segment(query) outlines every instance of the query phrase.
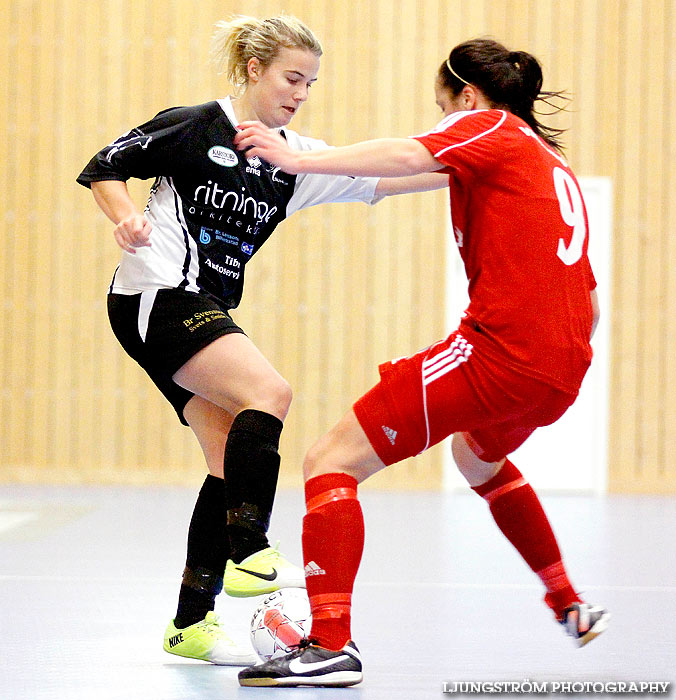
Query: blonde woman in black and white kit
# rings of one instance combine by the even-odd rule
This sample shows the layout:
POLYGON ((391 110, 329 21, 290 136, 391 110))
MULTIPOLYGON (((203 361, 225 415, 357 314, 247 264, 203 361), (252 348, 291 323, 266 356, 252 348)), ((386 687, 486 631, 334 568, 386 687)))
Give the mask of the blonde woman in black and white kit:
POLYGON ((143 368, 177 412, 179 419, 193 430, 203 451, 209 472, 199 494, 189 528, 186 560, 176 614, 165 631, 164 647, 167 652, 220 664, 245 665, 256 661, 250 650, 240 648, 229 639, 214 612, 215 598, 222 589, 232 596, 255 596, 289 586, 305 587, 303 572, 268 543, 267 535, 279 470, 278 441, 291 400, 291 388, 232 319, 229 312, 240 304, 245 266, 282 220, 300 209, 325 202, 363 201, 370 204, 387 195, 446 187, 447 179, 438 173, 409 178, 383 179, 317 175, 288 175, 256 158, 249 160, 232 143, 240 121, 258 120, 272 128, 278 128, 294 149, 327 148, 326 144, 284 128, 308 97, 308 92, 317 77, 322 49, 312 32, 295 17, 283 15, 263 20, 242 16, 218 23, 214 39, 214 57, 240 94, 195 106, 167 109, 98 152, 77 179, 91 189, 98 205, 115 225, 113 236, 124 252, 109 289, 108 308, 113 331, 124 348, 143 368), (126 181, 131 177, 155 179, 145 211, 141 213, 127 191, 126 181))

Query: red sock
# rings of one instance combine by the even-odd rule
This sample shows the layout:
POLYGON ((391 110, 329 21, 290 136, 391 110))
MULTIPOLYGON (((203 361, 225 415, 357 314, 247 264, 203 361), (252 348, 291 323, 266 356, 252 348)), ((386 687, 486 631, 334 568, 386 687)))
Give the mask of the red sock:
POLYGON ((307 513, 303 521, 303 549, 307 590, 313 615, 310 637, 316 640, 323 647, 336 651, 342 649, 351 638, 351 598, 354 582, 360 562, 364 543, 364 527, 362 511, 357 496, 357 480, 345 473, 331 473, 312 478, 305 483, 307 513))
POLYGON ((574 602, 579 600, 567 576, 556 539, 546 515, 536 494, 517 468, 507 459, 499 472, 487 482, 472 489, 488 502, 496 524, 521 555, 529 566, 541 579, 547 590, 545 600, 559 618, 563 610, 574 602))

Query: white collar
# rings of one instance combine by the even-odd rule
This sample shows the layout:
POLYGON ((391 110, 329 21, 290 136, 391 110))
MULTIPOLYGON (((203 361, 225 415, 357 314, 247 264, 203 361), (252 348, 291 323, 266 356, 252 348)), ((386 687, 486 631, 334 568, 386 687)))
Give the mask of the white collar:
MULTIPOLYGON (((239 121, 236 116, 234 110, 232 103, 232 96, 227 96, 227 97, 216 100, 235 129, 238 129, 239 121)), ((281 132, 284 127, 274 128, 275 131, 281 132)))
POLYGON ((237 129, 238 123, 232 104, 231 97, 227 95, 227 97, 219 99, 217 101, 223 110, 225 114, 233 126, 237 129))

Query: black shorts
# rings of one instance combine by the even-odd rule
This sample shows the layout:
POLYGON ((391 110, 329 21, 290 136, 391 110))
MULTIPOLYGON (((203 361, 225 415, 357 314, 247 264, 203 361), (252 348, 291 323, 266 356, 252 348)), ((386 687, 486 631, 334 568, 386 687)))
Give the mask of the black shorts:
POLYGON ((226 308, 221 306, 212 297, 179 289, 159 289, 131 295, 108 294, 108 313, 113 332, 124 349, 142 367, 176 411, 181 422, 187 426, 182 410, 194 394, 174 383, 172 378, 176 371, 199 351, 221 336, 231 333, 240 333, 244 332, 231 318, 226 308))

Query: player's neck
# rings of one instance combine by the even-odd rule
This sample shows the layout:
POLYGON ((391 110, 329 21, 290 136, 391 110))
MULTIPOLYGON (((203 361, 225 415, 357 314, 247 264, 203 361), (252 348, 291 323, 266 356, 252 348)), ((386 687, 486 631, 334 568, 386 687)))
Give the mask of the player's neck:
POLYGON ((263 121, 246 93, 238 97, 231 98, 231 102, 235 116, 238 123, 246 121, 263 121))

